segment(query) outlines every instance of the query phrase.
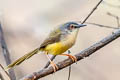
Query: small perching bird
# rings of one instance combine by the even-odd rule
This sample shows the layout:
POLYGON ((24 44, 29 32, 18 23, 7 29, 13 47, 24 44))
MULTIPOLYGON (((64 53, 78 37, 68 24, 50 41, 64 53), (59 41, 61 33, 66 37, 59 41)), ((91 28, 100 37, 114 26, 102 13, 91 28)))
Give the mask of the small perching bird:
POLYGON ((8 70, 9 69, 15 66, 20 64, 21 63, 25 60, 30 58, 31 57, 35 54, 36 54, 40 51, 44 52, 49 60, 54 70, 54 72, 58 69, 57 65, 51 61, 49 56, 47 55, 49 54, 56 55, 60 55, 67 56, 73 60, 71 61, 75 61, 73 62, 77 61, 76 57, 69 54, 61 54, 63 53, 73 46, 75 44, 77 36, 79 29, 80 28, 87 25, 82 24, 79 24, 75 22, 68 22, 66 23, 65 23, 59 26, 52 31, 51 31, 49 35, 40 46, 40 47, 27 54, 26 54, 22 57, 17 60, 11 64, 8 65, 6 69, 8 70))

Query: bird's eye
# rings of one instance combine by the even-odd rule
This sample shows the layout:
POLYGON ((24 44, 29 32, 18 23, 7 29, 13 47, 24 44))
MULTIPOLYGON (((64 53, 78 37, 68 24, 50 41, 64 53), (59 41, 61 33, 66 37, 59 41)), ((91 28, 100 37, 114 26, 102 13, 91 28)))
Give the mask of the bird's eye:
POLYGON ((70 25, 69 29, 71 30, 75 28, 74 25, 70 25))

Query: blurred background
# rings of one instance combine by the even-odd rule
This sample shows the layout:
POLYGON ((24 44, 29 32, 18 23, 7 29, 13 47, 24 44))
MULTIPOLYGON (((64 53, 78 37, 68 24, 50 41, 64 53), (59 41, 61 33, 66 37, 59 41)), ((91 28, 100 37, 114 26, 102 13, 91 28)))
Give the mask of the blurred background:
MULTIPOLYGON (((12 62, 34 49, 40 46, 40 45, 45 38, 54 27, 68 21, 83 21, 88 14, 96 4, 100 0, 54 0, 50 1, 46 0, 0 0, 0 18, 2 26, 4 32, 4 36, 9 49, 12 61, 12 62)), ((117 39, 103 48, 99 50, 92 55, 80 61, 75 64, 72 65, 71 80, 120 80, 120 38, 117 39)), ((102 39, 113 31, 115 31, 116 30, 112 29, 101 27, 90 25, 88 25, 88 26, 81 29, 80 30, 77 40, 76 45, 69 50, 71 50, 71 54, 73 55, 88 47, 98 41, 102 39)), ((105 13, 109 12, 118 16, 120 16, 120 0, 103 0, 106 2, 103 2, 87 21, 87 22, 91 22, 110 26, 117 27, 117 23, 115 18, 108 15, 105 13)), ((17 80, 21 78, 26 75, 39 70, 43 68, 44 67, 48 60, 44 54, 37 54, 28 60, 24 62, 20 65, 14 68, 16 76, 17 76, 17 80)), ((41 79, 42 80, 67 80, 68 74, 68 68, 64 69, 46 77, 41 79)), ((0 47, 0 64, 2 64, 5 68, 6 66, 5 61, 0 47)), ((57 56, 55 60, 53 61, 56 63, 59 61, 61 61, 67 57, 59 56, 57 56)))

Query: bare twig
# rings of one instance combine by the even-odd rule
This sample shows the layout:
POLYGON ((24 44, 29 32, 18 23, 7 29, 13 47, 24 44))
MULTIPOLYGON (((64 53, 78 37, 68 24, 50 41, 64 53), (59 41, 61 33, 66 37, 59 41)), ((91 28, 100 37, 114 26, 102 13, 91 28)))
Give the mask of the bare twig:
MULTIPOLYGON (((5 61, 7 65, 11 63, 10 54, 7 47, 4 37, 2 27, 0 23, 0 41, 2 50, 4 57, 5 61)), ((11 80, 16 80, 15 74, 12 68, 10 71, 9 69, 9 73, 11 80)))
MULTIPOLYGON (((84 59, 84 58, 89 56, 98 50, 102 48, 106 45, 108 44, 119 37, 120 37, 120 29, 117 30, 117 31, 109 35, 98 42, 94 44, 88 48, 75 55, 75 56, 77 59, 77 61, 84 59)), ((54 71, 52 67, 48 67, 50 68, 43 69, 37 72, 35 72, 26 76, 19 80, 36 80, 43 77, 48 75, 54 73, 54 71)), ((68 58, 69 59, 65 59, 65 60, 60 62, 57 64, 55 65, 57 65, 59 69, 56 71, 63 69, 68 66, 69 66, 75 62, 72 62, 72 60, 68 58)))
POLYGON ((119 29, 120 26, 120 22, 119 24, 120 19, 119 21, 120 18, 117 16, 109 12, 107 12, 108 15, 114 17, 117 21, 117 25, 119 29))
POLYGON ((92 14, 97 8, 101 3, 103 0, 100 0, 98 3, 92 10, 85 19, 82 23, 82 24, 86 22, 86 21, 92 14))
MULTIPOLYGON (((70 64, 69 69, 68 80, 70 80, 71 72, 71 66, 70 64)), ((72 51, 68 50, 68 54, 72 53, 70 52, 72 51)))
POLYGON ((5 80, 2 75, 0 72, 0 80, 5 80))
POLYGON ((116 18, 118 27, 120 27, 120 25, 119 20, 120 22, 118 15, 116 18))
POLYGON ((0 74, 0 80, 4 80, 3 76, 0 74))
POLYGON ((116 27, 104 25, 95 23, 87 22, 85 22, 85 23, 98 26, 101 27, 103 27, 112 29, 120 29, 118 27, 116 28, 116 27))
MULTIPOLYGON (((0 63, 0 66, 7 76, 8 76, 9 80, 11 80, 11 79, 8 73, 7 74, 7 70, 6 72, 4 68, 0 63)), ((2 74, 1 75, 2 77, 2 74)))

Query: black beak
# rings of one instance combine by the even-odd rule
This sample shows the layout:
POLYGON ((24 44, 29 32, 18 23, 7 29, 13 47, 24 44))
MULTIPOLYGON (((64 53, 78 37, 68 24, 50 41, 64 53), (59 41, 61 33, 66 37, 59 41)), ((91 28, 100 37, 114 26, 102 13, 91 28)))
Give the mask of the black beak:
POLYGON ((80 24, 75 27, 78 28, 83 27, 88 25, 80 24))

